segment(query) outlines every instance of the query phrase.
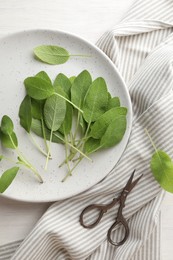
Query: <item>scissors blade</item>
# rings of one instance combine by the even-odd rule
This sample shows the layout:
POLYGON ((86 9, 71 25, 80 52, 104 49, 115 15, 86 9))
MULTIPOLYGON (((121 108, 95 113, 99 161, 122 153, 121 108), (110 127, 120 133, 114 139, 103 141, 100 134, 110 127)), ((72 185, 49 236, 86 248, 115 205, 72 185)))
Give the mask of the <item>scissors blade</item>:
POLYGON ((124 189, 124 191, 128 192, 129 193, 136 185, 141 178, 142 178, 143 174, 139 176, 136 180, 132 182, 134 175, 134 174, 136 170, 134 170, 131 175, 124 189))

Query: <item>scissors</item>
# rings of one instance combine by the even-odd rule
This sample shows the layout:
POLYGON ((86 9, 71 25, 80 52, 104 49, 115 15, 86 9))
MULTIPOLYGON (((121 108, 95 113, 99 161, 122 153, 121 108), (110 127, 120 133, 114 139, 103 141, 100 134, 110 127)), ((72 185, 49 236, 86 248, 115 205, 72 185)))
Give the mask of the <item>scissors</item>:
POLYGON ((109 229, 107 233, 107 238, 110 243, 115 246, 119 246, 123 244, 127 239, 129 235, 129 227, 127 222, 122 213, 123 209, 125 206, 125 202, 128 195, 136 185, 143 175, 140 175, 136 180, 132 182, 134 176, 135 170, 134 170, 118 198, 113 198, 112 202, 108 204, 92 204, 88 206, 81 212, 80 217, 80 224, 85 228, 91 229, 92 228, 96 226, 101 220, 104 214, 115 205, 118 203, 120 204, 117 215, 115 219, 115 221, 109 229), (111 236, 112 232, 117 225, 119 225, 119 224, 123 225, 123 226, 125 230, 125 234, 123 238, 120 242, 116 242, 112 240, 111 236), (90 224, 86 224, 84 220, 84 215, 94 209, 99 210, 99 214, 97 219, 92 223, 90 224))

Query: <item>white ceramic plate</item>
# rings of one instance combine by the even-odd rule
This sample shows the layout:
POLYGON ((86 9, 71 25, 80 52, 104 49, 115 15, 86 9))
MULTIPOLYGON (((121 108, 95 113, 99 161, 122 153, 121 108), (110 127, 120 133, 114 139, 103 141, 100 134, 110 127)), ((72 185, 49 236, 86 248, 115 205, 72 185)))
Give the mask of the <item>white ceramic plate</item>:
MULTIPOLYGON (((132 118, 132 112, 130 99, 128 91, 120 75, 113 64, 101 50, 87 41, 79 37, 65 32, 45 30, 33 30, 13 34, 0 39, 0 119, 5 114, 9 115, 13 120, 19 141, 19 148, 36 167, 41 174, 44 180, 44 184, 39 184, 28 170, 22 169, 17 176, 13 183, 5 192, 3 196, 22 201, 39 202, 48 202, 64 199, 80 193, 86 190, 103 179, 112 169, 120 158, 126 146, 130 134, 132 118), (97 153, 92 155, 93 163, 85 159, 77 167, 72 177, 68 178, 64 183, 60 182, 66 173, 66 167, 59 169, 58 166, 64 159, 64 147, 56 144, 52 144, 52 150, 53 160, 49 162, 47 173, 44 171, 45 157, 36 150, 31 141, 24 130, 20 127, 18 115, 19 106, 25 94, 25 90, 23 82, 26 77, 34 75, 44 69, 53 80, 57 74, 61 72, 69 76, 77 75, 84 69, 88 70, 94 79, 100 76, 105 79, 109 90, 112 95, 120 98, 122 105, 128 107, 127 124, 127 129, 124 138, 117 146, 97 153), (66 64, 52 66, 36 61, 33 56, 33 48, 45 44, 59 45, 65 48, 72 54, 84 54, 91 55, 91 58, 72 57, 66 64)), ((13 165, 4 161, 0 163, 0 171, 1 173, 6 169, 13 166, 13 165)), ((1 148, 1 153, 5 154, 9 157, 15 157, 15 154, 9 150, 1 148)), ((42 139, 37 136, 37 140, 42 144, 42 139)))

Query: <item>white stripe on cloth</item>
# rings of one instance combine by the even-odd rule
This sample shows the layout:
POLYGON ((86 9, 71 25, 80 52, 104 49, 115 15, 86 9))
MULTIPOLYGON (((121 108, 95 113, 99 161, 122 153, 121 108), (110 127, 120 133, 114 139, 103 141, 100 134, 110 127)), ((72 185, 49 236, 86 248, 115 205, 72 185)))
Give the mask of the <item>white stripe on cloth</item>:
MULTIPOLYGON (((164 150, 173 156, 172 146, 173 136, 173 91, 172 93, 173 79, 172 65, 173 57, 173 37, 172 33, 173 21, 172 15, 173 7, 172 1, 164 0, 140 0, 135 2, 132 8, 121 23, 112 30, 103 35, 97 44, 114 62, 123 76, 129 88, 134 111, 134 119, 131 136, 127 147, 121 159, 113 171, 101 182, 86 192, 65 201, 54 203, 43 216, 30 234, 23 242, 11 259, 14 260, 65 260, 69 259, 80 260, 84 259, 93 260, 111 260, 115 259, 120 260, 160 260, 160 252, 159 241, 155 238, 159 234, 155 224, 158 222, 159 210, 164 194, 152 176, 149 164, 152 155, 154 151, 148 138, 145 133, 144 128, 148 129, 157 147, 164 150), (143 173, 144 176, 129 196, 123 212, 128 221, 130 229, 130 237, 123 246, 116 248, 112 246, 107 242, 106 235, 108 229, 115 218, 118 206, 107 214, 99 225, 95 228, 91 230, 87 230, 81 227, 79 223, 79 215, 82 209, 89 204, 94 203, 107 203, 111 201, 114 195, 118 195, 135 167, 137 175, 143 173)), ((119 240, 123 234, 123 230, 121 227, 114 231, 114 239, 119 240)))

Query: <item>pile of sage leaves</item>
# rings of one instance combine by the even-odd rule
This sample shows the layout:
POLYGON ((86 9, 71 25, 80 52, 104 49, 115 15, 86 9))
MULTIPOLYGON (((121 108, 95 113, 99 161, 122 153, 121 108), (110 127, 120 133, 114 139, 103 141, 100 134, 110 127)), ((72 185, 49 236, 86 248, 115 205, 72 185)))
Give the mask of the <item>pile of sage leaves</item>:
POLYGON ((107 88, 105 80, 100 76, 93 81, 90 74, 87 70, 83 70, 79 75, 69 78, 62 73, 58 74, 53 83, 46 72, 42 71, 34 76, 26 78, 24 82, 27 94, 24 98, 20 106, 19 112, 20 122, 21 126, 33 137, 32 132, 43 138, 45 146, 45 151, 41 151, 34 138, 34 141, 37 148, 46 156, 45 169, 47 169, 49 159, 53 156, 51 152, 51 142, 62 143, 65 147, 65 158, 60 167, 66 164, 68 169, 63 181, 67 178, 81 161, 84 157, 91 162, 90 154, 102 149, 111 147, 119 143, 122 139, 126 130, 126 120, 127 108, 120 106, 120 101, 118 97, 112 97, 107 88), (73 162, 71 168, 70 163, 73 162))

